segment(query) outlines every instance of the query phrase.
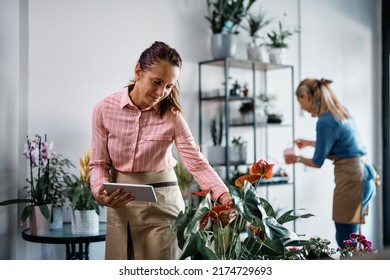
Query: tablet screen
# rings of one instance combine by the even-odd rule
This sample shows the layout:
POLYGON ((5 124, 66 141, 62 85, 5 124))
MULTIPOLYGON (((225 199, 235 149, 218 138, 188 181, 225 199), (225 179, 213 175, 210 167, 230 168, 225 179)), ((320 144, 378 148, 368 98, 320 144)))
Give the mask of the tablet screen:
POLYGON ((131 192, 133 197, 135 197, 135 201, 143 201, 156 202, 157 200, 153 186, 149 185, 137 184, 115 183, 112 183, 106 182, 103 185, 108 194, 112 194, 111 193, 118 188, 122 188, 126 192, 131 192))

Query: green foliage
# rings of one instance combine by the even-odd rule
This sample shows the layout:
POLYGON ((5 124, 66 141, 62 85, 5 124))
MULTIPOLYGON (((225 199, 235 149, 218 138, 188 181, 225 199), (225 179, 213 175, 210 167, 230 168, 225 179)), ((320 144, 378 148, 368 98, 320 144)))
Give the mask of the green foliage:
POLYGON ((267 33, 267 39, 266 46, 270 48, 286 48, 288 47, 287 40, 289 37, 293 36, 294 33, 299 33, 298 29, 291 30, 287 29, 284 28, 281 21, 279 21, 278 25, 278 29, 273 30, 267 33))
POLYGON ((62 155, 58 155, 58 157, 52 160, 49 169, 49 176, 50 186, 48 198, 53 207, 60 207, 64 206, 65 201, 65 197, 64 193, 67 187, 66 183, 65 183, 64 179, 69 173, 71 168, 74 168, 75 166, 71 161, 67 159, 62 157, 62 155))
POLYGON ((240 25, 241 21, 245 18, 250 8, 256 0, 207 0, 207 15, 205 16, 206 20, 210 23, 210 27, 213 34, 221 33, 224 29, 229 33, 236 34, 240 33, 237 30, 240 25))
POLYGON ((194 180, 192 175, 187 169, 183 163, 180 157, 178 157, 177 163, 174 168, 178 181, 178 183, 182 192, 185 193, 189 190, 191 189, 191 185, 193 181, 194 180))
POLYGON ((80 176, 78 177, 72 174, 68 176, 66 176, 65 180, 68 186, 65 194, 69 199, 71 203, 71 208, 75 210, 94 210, 99 216, 100 212, 99 205, 95 199, 91 189, 90 180, 90 172, 89 165, 91 153, 91 150, 87 150, 89 151, 83 155, 85 156, 79 159, 80 165, 80 176))
POLYGON ((210 130, 214 146, 219 146, 222 144, 223 132, 223 112, 220 108, 219 113, 216 117, 212 119, 210 127, 210 130))
POLYGON ((243 26, 243 29, 247 31, 251 39, 251 45, 254 47, 259 47, 263 45, 263 43, 259 43, 259 40, 264 39, 259 33, 264 27, 270 24, 273 20, 274 19, 268 18, 267 19, 266 14, 264 11, 260 10, 257 14, 252 13, 248 13, 246 19, 246 25, 243 26))
POLYGON ((71 203, 71 208, 75 210, 95 210, 98 215, 100 214, 99 204, 97 202, 94 197, 89 183, 83 184, 82 180, 78 177, 72 174, 66 176, 65 180, 68 186, 67 190, 65 192, 66 197, 68 197, 71 203))
POLYGON ((20 198, 7 200, 0 202, 0 206, 4 206, 14 204, 27 204, 23 210, 20 219, 20 224, 22 225, 32 213, 34 206, 39 206, 42 213, 46 219, 50 219, 50 212, 47 205, 50 204, 54 207, 63 207, 65 200, 64 192, 66 188, 66 184, 64 181, 64 177, 68 174, 71 167, 74 167, 73 163, 69 160, 65 158, 60 154, 56 154, 53 150, 53 145, 48 143, 45 138, 44 142, 38 133, 32 141, 27 137, 27 142, 25 146, 23 154, 28 159, 29 167, 29 175, 26 179, 27 185, 23 188, 25 191, 25 198, 20 198))
POLYGON ((205 259, 246 260, 267 260, 290 259, 307 259, 309 250, 307 246, 316 243, 312 240, 306 240, 302 239, 295 233, 284 226, 284 224, 301 218, 308 218, 314 215, 307 213, 297 215, 292 209, 277 217, 271 204, 266 200, 258 196, 255 187, 247 181, 245 181, 245 188, 230 186, 229 191, 238 214, 235 220, 224 226, 220 221, 215 223, 210 227, 203 228, 202 225, 205 216, 214 212, 214 209, 209 192, 197 207, 192 203, 183 211, 179 215, 174 226, 174 230, 177 234, 179 247, 183 250, 182 259, 199 254, 205 259), (298 249, 290 249, 297 246, 301 247, 298 249))
POLYGON ((237 137, 233 137, 233 138, 231 142, 233 145, 240 146, 244 145, 248 142, 245 140, 243 140, 241 136, 237 137))

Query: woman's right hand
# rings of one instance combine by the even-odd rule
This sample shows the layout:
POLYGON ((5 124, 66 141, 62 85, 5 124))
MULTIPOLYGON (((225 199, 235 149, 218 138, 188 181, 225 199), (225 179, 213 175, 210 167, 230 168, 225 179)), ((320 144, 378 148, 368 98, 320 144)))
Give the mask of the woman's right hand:
POLYGON ((295 142, 298 148, 300 149, 310 146, 315 146, 315 142, 310 140, 300 139, 296 139, 295 142))
POLYGON ((102 185, 99 190, 95 195, 95 199, 100 205, 115 208, 121 208, 126 207, 128 203, 129 203, 135 199, 131 194, 132 193, 124 192, 123 189, 119 188, 114 191, 109 195, 103 187, 102 185))

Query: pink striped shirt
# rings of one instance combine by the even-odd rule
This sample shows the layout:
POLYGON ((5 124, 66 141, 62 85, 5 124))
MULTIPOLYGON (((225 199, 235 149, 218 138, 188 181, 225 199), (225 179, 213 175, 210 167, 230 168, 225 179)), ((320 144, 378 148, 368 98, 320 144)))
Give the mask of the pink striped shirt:
POLYGON ((135 106, 129 97, 127 87, 123 91, 115 93, 99 102, 93 110, 92 127, 92 148, 90 164, 91 174, 91 184, 93 193, 97 192, 104 182, 110 181, 109 171, 111 167, 122 172, 151 172, 165 170, 175 166, 176 161, 172 153, 172 145, 175 144, 184 164, 192 174, 202 189, 211 189, 212 198, 216 200, 221 194, 228 191, 227 187, 200 151, 182 114, 178 113, 166 112, 162 119, 153 106, 140 110, 135 106))

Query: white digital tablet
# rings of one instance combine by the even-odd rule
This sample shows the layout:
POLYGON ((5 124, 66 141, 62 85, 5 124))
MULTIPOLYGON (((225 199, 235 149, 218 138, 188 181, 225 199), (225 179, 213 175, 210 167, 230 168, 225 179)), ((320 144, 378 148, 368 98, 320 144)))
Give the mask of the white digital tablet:
POLYGON ((135 201, 143 201, 156 202, 157 200, 153 186, 150 185, 136 184, 114 183, 107 182, 103 183, 103 185, 108 194, 110 194, 115 190, 122 187, 125 192, 131 192, 132 196, 136 197, 135 198, 135 201))

